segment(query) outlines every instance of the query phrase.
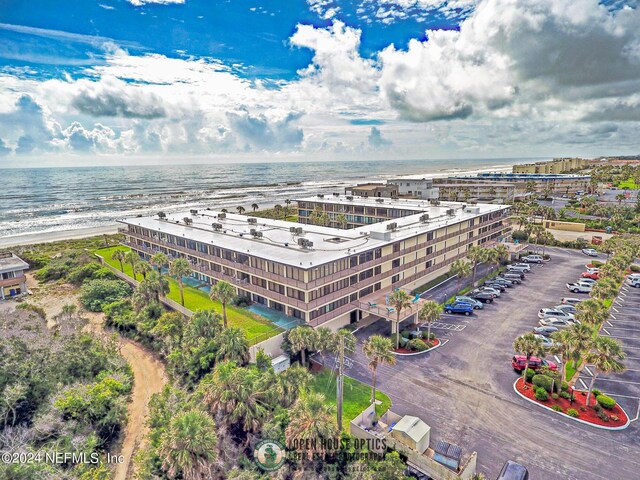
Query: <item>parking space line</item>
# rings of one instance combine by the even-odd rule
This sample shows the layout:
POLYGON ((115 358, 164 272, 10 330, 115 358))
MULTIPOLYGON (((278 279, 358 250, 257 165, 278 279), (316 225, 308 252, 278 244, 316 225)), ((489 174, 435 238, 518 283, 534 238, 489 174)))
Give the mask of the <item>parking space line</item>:
POLYGON ((579 378, 578 381, 582 384, 584 389, 587 390, 588 390, 588 387, 587 386, 581 378, 579 378))
POLYGON ((635 385, 640 385, 640 382, 633 382, 626 380, 622 380, 612 379, 604 377, 597 377, 596 381, 600 380, 605 381, 619 383, 635 385))
POLYGON ((615 320, 617 320, 617 319, 613 314, 609 314, 611 315, 609 316, 615 320))
POLYGON ((629 349, 640 350, 640 347, 633 347, 625 345, 625 348, 629 349))
POLYGON ((584 369, 590 376, 593 376, 592 372, 589 370, 588 366, 585 366, 584 369))
POLYGON ((614 306, 610 307, 617 313, 620 313, 618 309, 617 310, 614 306))
POLYGON ((622 292, 619 292, 619 294, 626 297, 626 294, 622 292))
POLYGON ((613 324, 609 321, 607 319, 606 323, 611 327, 613 327, 613 324))
POLYGON ((639 331, 640 333, 640 329, 636 328, 627 328, 619 327, 611 325, 610 329, 615 329, 631 331, 639 331))
POLYGON ((602 329, 606 334, 610 336, 610 334, 607 330, 607 329, 603 327, 602 329))
MULTIPOLYGON (((622 340, 640 340, 640 337, 624 337, 612 335, 607 335, 611 338, 622 340)), ((626 348, 626 345, 625 346, 626 348)))

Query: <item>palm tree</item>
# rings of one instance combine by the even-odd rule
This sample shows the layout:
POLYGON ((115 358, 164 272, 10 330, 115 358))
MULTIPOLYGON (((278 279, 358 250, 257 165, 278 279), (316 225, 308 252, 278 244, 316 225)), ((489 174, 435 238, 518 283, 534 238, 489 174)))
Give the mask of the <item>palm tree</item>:
POLYGON ((389 301, 395 310, 396 314, 396 323, 395 328, 396 332, 396 349, 400 348, 399 347, 399 326, 401 315, 402 310, 411 306, 411 298, 407 292, 400 289, 396 289, 390 297, 389 301))
POLYGON ((498 244, 500 245, 495 246, 493 250, 496 252, 497 262, 498 265, 505 261, 509 259, 510 255, 510 252, 507 246, 503 244, 498 244))
POLYGON ((161 276, 162 272, 162 268, 168 267, 170 262, 169 258, 166 254, 162 252, 158 252, 151 257, 151 264, 157 267, 158 272, 161 276))
POLYGON ((394 365, 396 362, 396 357, 392 351, 393 345, 392 341, 388 338, 378 335, 371 335, 363 344, 362 351, 369 361, 368 366, 372 373, 372 388, 371 403, 374 404, 376 399, 376 373, 377 369, 380 364, 394 365))
POLYGON ((561 371, 561 386, 566 380, 567 366, 570 360, 571 354, 571 335, 568 329, 564 329, 553 333, 551 336, 555 343, 551 346, 550 351, 551 353, 559 355, 563 364, 561 371))
POLYGON ((280 215, 282 211, 283 208, 282 205, 278 204, 277 203, 274 207, 275 215, 276 213, 276 218, 280 217, 280 215))
POLYGON ((290 412, 290 422, 285 431, 285 438, 288 445, 304 444, 307 440, 312 447, 308 452, 309 459, 313 458, 314 454, 323 454, 326 450, 325 446, 331 444, 330 440, 334 439, 339 433, 338 429, 334 421, 335 407, 331 405, 327 404, 325 397, 321 394, 315 393, 305 393, 296 402, 290 412))
POLYGON ((584 324, 572 324, 567 330, 569 334, 567 338, 569 345, 571 356, 572 357, 575 370, 579 368, 578 361, 580 361, 583 354, 589 347, 589 345, 593 336, 593 332, 590 327, 584 324))
POLYGON ((457 291, 460 291, 460 286, 463 278, 467 277, 471 272, 471 264, 467 261, 463 259, 458 259, 451 264, 450 271, 451 276, 457 276, 456 287, 457 291))
POLYGON ((253 203, 251 206, 251 207, 254 213, 255 212, 258 210, 259 206, 257 203, 253 203))
POLYGON ((607 375, 613 373, 621 373, 626 369, 622 362, 627 356, 617 341, 609 337, 598 336, 592 342, 590 351, 585 356, 586 362, 594 366, 592 377, 589 387, 586 402, 587 407, 590 402, 590 397, 597 375, 601 373, 607 375))
POLYGON ((324 367, 325 360, 324 356, 326 351, 335 351, 337 347, 337 338, 335 334, 329 328, 325 327, 320 327, 315 330, 315 344, 313 348, 319 352, 322 359, 322 363, 324 367))
POLYGON ((229 283, 225 281, 219 281, 211 288, 210 295, 210 299, 218 301, 222 304, 223 316, 223 324, 226 329, 228 325, 226 307, 228 303, 232 301, 236 294, 235 288, 229 283))
POLYGON ((312 328, 307 326, 298 326, 288 331, 288 337, 287 337, 293 351, 297 352, 301 352, 301 364, 306 367, 306 350, 314 348, 317 343, 316 331, 312 328))
POLYGON ((169 274, 177 280, 180 290, 181 304, 184 308, 185 303, 184 302, 183 278, 192 274, 191 265, 188 260, 182 258, 178 258, 171 263, 170 267, 169 274))
POLYGON ((515 352, 524 355, 526 359, 525 367, 523 371, 523 386, 525 385, 526 379, 526 375, 531 357, 540 357, 544 356, 545 352, 544 346, 541 339, 536 337, 533 333, 527 333, 518 337, 515 341, 513 345, 515 352))
POLYGON ((487 261, 488 255, 487 249, 480 246, 473 246, 467 251, 467 256, 472 262, 472 286, 476 287, 475 284, 477 269, 477 264, 487 261))
POLYGON ((525 187, 526 193, 531 193, 535 192, 536 188, 536 184, 535 181, 530 180, 526 182, 525 187))
POLYGON ((138 290, 147 288, 152 294, 155 301, 159 301, 160 296, 164 296, 170 292, 170 286, 169 282, 166 277, 162 276, 156 272, 152 270, 138 288, 138 290))
POLYGON ((285 199, 284 204, 285 202, 285 217, 288 216, 289 212, 289 207, 291 203, 292 203, 290 199, 285 199))
POLYGON ((340 228, 345 229, 348 222, 347 223, 347 219, 346 215, 341 213, 342 214, 338 214, 336 218, 336 222, 340 225, 340 228))
POLYGON ((280 384, 281 398, 282 405, 286 408, 290 406, 300 397, 301 393, 307 389, 313 378, 310 372, 304 367, 295 363, 293 366, 278 374, 277 378, 280 384))
POLYGON ((125 252, 122 250, 118 249, 113 252, 111 256, 111 259, 119 262, 121 271, 124 273, 123 264, 124 259, 125 260, 126 256, 125 252))
POLYGON ((441 315, 443 311, 443 306, 435 301, 429 300, 422 305, 419 314, 419 318, 427 324, 428 328, 428 338, 431 342, 430 332, 431 334, 431 324, 439 320, 441 315))
POLYGON ((125 260, 131 265, 133 278, 135 280, 137 280, 136 274, 137 272, 137 267, 140 262, 140 258, 138 254, 134 251, 130 251, 125 254, 125 260))
POLYGON ((242 206, 238 206, 236 209, 241 216, 245 211, 245 208, 242 206))
POLYGON ((596 333, 598 331, 600 326, 608 317, 608 311, 602 301, 592 298, 579 303, 576 307, 577 312, 575 316, 577 320, 593 329, 596 333))
POLYGON ((597 299, 602 300, 615 298, 618 292, 618 285, 610 278, 605 278, 600 280, 592 287, 591 296, 597 299))
POLYGON ((235 327, 225 328, 216 338, 218 346, 218 350, 216 354, 216 361, 232 361, 242 365, 248 363, 249 359, 249 344, 243 331, 239 328, 235 327))
POLYGON ((147 274, 153 270, 152 266, 147 262, 141 262, 138 267, 138 271, 142 274, 144 280, 147 278, 147 274))
POLYGON ((624 194, 620 193, 615 196, 615 200, 618 202, 619 206, 623 200, 624 201, 626 198, 624 194))
POLYGON ((200 310, 196 311, 187 324, 185 330, 184 339, 190 344, 195 344, 202 339, 206 340, 214 338, 222 332, 222 325, 221 316, 214 310, 210 309, 208 310, 200 310))
POLYGON ((194 409, 179 414, 172 419, 169 427, 166 432, 162 435, 158 449, 158 455, 162 463, 162 469, 172 478, 182 478, 186 480, 199 480, 203 478, 211 478, 214 474, 214 464, 217 458, 217 437, 215 431, 215 424, 212 418, 204 412, 194 409))

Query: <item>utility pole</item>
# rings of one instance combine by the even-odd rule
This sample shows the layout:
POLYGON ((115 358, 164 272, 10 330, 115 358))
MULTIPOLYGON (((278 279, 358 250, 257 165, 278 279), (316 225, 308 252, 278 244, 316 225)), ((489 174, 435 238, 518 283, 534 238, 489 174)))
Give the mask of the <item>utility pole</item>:
POLYGON ((345 344, 343 335, 338 335, 339 346, 338 357, 338 365, 337 388, 337 424, 340 433, 342 430, 342 421, 343 399, 343 381, 344 359, 344 354, 345 344))

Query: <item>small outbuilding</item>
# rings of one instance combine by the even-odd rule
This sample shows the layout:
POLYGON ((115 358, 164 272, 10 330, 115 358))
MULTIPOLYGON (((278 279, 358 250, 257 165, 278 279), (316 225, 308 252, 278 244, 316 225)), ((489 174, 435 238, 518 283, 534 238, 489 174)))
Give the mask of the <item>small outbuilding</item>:
POLYGON ((430 438, 430 426, 418 417, 405 415, 396 423, 391 432, 391 436, 400 442, 406 445, 413 450, 422 453, 426 451, 429 446, 430 438))

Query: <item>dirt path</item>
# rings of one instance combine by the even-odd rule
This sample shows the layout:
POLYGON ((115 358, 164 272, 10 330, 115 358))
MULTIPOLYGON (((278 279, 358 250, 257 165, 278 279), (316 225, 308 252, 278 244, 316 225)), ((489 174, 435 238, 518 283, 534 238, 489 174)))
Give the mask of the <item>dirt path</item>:
MULTIPOLYGON (((121 337, 120 341, 121 353, 131 366, 134 377, 134 383, 130 402, 128 406, 128 422, 124 430, 124 440, 119 454, 124 457, 124 463, 116 464, 113 480, 124 480, 134 477, 133 466, 133 457, 138 449, 145 446, 147 428, 145 421, 148 411, 149 400, 153 394, 160 392, 167 382, 167 378, 164 366, 152 353, 135 342, 121 337)), ((29 301, 43 307, 47 313, 48 325, 52 326, 52 319, 61 312, 64 305, 72 303, 80 307, 77 290, 68 285, 58 286, 52 291, 39 285, 33 277, 28 274, 27 279, 28 287, 33 294, 29 301)), ((85 329, 97 335, 105 335, 103 314, 82 311, 82 315, 90 320, 85 329)))

